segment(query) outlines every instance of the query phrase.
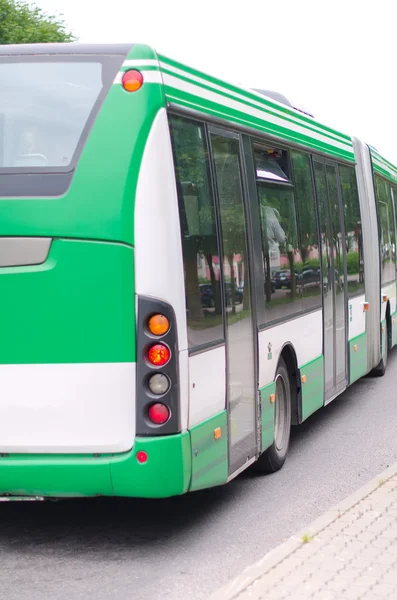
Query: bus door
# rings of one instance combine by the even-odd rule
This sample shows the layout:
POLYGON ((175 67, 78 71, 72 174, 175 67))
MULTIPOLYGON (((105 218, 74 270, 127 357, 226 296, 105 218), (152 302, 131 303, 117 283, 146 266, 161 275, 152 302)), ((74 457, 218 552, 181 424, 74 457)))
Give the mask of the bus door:
POLYGON ((345 253, 343 215, 340 196, 336 164, 328 161, 325 163, 315 160, 314 167, 319 213, 322 253, 323 309, 323 337, 325 404, 329 402, 339 394, 347 385, 347 292, 345 266, 346 260, 345 253))
POLYGON ((252 311, 252 282, 248 259, 248 237, 241 162, 241 140, 238 134, 210 127, 211 150, 213 158, 215 186, 217 191, 223 262, 223 300, 225 319, 225 330, 227 361, 227 395, 229 442, 229 475, 235 472, 257 453, 257 374, 254 327, 252 311))

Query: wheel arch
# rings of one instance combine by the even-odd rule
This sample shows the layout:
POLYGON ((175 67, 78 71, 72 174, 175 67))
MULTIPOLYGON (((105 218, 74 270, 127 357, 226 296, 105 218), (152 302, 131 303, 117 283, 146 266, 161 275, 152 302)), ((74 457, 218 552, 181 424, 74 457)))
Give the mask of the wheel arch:
POLYGON ((297 359, 296 352, 292 343, 287 341, 283 346, 280 353, 277 369, 281 358, 284 360, 290 377, 291 393, 291 399, 292 403, 291 408, 291 424, 294 425, 301 423, 302 419, 301 379, 297 359))

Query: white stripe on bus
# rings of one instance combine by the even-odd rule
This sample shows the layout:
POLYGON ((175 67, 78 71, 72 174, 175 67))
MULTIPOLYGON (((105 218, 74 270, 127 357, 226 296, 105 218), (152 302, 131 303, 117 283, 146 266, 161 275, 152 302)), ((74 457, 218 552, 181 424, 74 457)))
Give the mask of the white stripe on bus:
POLYGON ((232 100, 223 96, 219 93, 206 90, 200 87, 196 84, 183 81, 176 77, 163 73, 164 83, 169 86, 180 90, 200 98, 200 97, 216 103, 247 114, 253 116, 262 121, 271 123, 277 126, 288 129, 305 136, 319 141, 324 144, 338 148, 353 155, 352 147, 345 143, 340 142, 321 134, 309 131, 303 126, 296 124, 287 122, 282 118, 274 115, 242 104, 237 100, 232 100))
POLYGON ((0 365, 0 453, 29 453, 74 454, 115 453, 128 451, 133 447, 135 438, 135 388, 136 364, 127 363, 25 364, 0 365))
MULTIPOLYGON (((142 73, 144 81, 144 85, 146 83, 153 83, 162 84, 163 82, 161 74, 159 71, 143 71, 142 73)), ((121 84, 122 78, 124 74, 124 72, 119 72, 116 77, 113 83, 114 84, 121 84)))
POLYGON ((128 59, 123 62, 123 67, 133 67, 146 66, 144 67, 153 66, 159 66, 159 61, 158 61, 154 59, 128 59))
MULTIPOLYGON (((292 108, 290 113, 286 114, 281 108, 281 107, 285 108, 285 106, 270 98, 267 99, 276 105, 280 105, 280 109, 276 107, 267 107, 262 103, 246 96, 202 78, 194 75, 187 71, 182 70, 160 61, 160 67, 169 70, 178 76, 190 79, 192 83, 196 83, 200 85, 205 85, 222 94, 226 93, 233 96, 240 101, 250 102, 263 110, 275 111, 277 116, 282 118, 287 116, 296 123, 304 126, 304 121, 293 113, 292 108)), ((351 151, 352 145, 347 142, 338 132, 332 132, 330 135, 330 139, 334 140, 337 136, 340 142, 345 143, 351 151)), ((328 135, 326 131, 313 120, 307 125, 324 135, 328 135)), ((253 90, 246 90, 262 99, 266 97, 253 90)))

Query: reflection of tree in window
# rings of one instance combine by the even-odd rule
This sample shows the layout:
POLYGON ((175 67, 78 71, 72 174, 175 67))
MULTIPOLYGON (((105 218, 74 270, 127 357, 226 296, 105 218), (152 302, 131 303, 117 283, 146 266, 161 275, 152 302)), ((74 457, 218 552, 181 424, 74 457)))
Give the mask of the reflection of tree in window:
POLYGON ((288 157, 285 151, 262 147, 254 144, 254 151, 257 187, 261 221, 265 281, 264 285, 266 306, 275 310, 266 318, 270 319, 278 319, 300 310, 300 298, 299 283, 301 278, 299 256, 299 249, 295 208, 294 192, 288 174, 288 157))
MULTIPOLYGON (((238 262, 239 276, 239 283, 243 278, 242 270, 248 267, 245 254, 246 250, 246 240, 245 219, 240 175, 239 154, 239 141, 214 135, 211 138, 215 165, 220 211, 224 255, 228 263, 228 270, 224 269, 225 283, 230 285, 230 298, 232 314, 236 311, 236 298, 237 284, 235 275, 234 264, 236 255, 241 256, 238 262)), ((243 297, 243 310, 249 307, 249 286, 244 284, 243 297)))
POLYGON ((381 261, 382 269, 382 283, 384 284, 395 280, 395 230, 392 204, 391 187, 389 183, 375 175, 376 198, 378 207, 378 217, 381 261))
POLYGON ((345 239, 348 288, 349 295, 363 293, 364 289, 364 267, 361 218, 356 176, 354 168, 343 165, 339 165, 339 171, 344 211, 345 229, 345 239))
MULTIPOLYGON (((203 125, 172 116, 170 122, 173 146, 180 214, 186 295, 188 328, 202 330, 221 324, 221 312, 219 269, 219 255, 216 231, 214 204, 209 180, 208 154, 205 142, 203 125)), ((201 338, 202 344, 219 338, 219 330, 212 332, 208 331, 201 338)))
POLYGON ((308 155, 295 151, 291 151, 291 158, 294 188, 296 202, 298 210, 298 218, 300 238, 300 253, 302 261, 301 281, 302 283, 302 296, 306 298, 304 308, 314 308, 321 304, 321 288, 320 255, 319 242, 313 184, 310 159, 308 155))
POLYGON ((337 294, 343 292, 344 271, 342 239, 341 222, 339 209, 338 190, 337 186, 336 167, 328 165, 326 167, 327 181, 329 198, 331 221, 331 225, 333 244, 334 258, 334 276, 337 294))

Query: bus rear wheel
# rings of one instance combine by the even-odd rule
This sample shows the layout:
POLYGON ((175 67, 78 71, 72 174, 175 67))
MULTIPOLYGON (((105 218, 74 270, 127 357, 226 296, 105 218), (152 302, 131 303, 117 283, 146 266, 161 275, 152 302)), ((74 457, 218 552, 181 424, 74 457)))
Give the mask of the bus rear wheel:
POLYGON ((281 469, 285 462, 289 446, 291 427, 291 385, 289 373, 284 361, 281 357, 276 375, 275 411, 274 414, 274 439, 273 443, 259 458, 255 464, 256 470, 265 473, 272 473, 281 469))

